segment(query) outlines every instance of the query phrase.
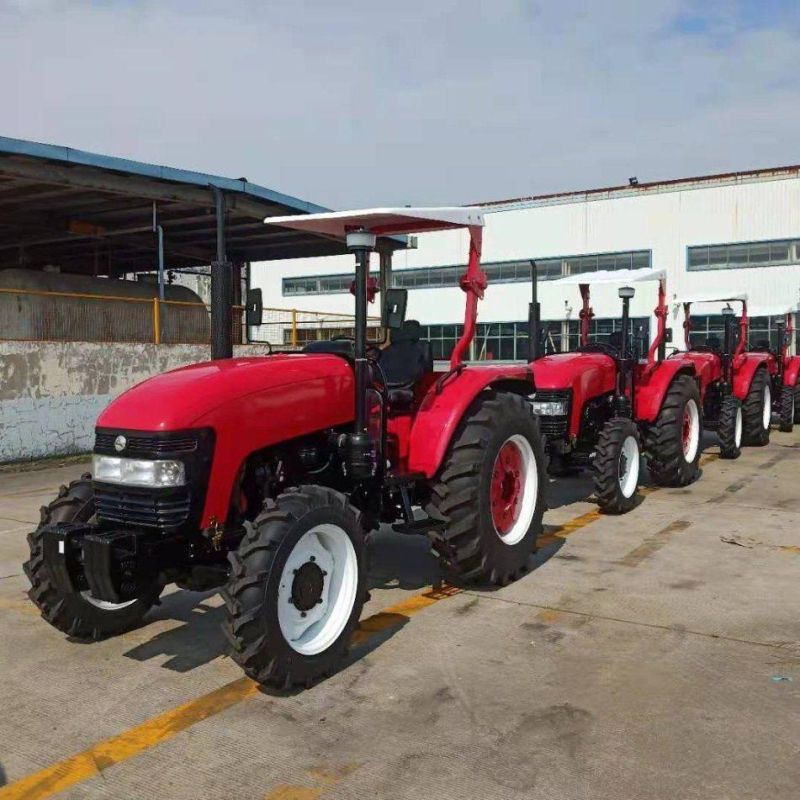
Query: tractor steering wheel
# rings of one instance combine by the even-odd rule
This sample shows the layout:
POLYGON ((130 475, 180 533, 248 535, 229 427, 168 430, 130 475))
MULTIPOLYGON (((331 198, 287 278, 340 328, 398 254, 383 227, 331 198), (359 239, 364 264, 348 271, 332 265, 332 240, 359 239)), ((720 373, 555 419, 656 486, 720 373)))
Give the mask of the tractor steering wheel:
POLYGON ((595 352, 604 354, 616 359, 620 358, 620 354, 617 349, 603 342, 595 342, 585 345, 579 346, 576 351, 590 353, 595 352))

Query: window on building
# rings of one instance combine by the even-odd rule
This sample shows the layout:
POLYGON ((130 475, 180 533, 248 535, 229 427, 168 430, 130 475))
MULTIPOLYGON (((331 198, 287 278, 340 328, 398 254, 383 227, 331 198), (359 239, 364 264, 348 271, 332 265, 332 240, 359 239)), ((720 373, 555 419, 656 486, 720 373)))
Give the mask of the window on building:
POLYGON ((695 271, 782 266, 800 263, 800 239, 774 241, 694 246, 687 249, 687 271, 695 271))
MULTIPOLYGON (((647 268, 651 266, 651 250, 535 259, 538 279, 543 281, 556 279, 563 276, 593 271, 647 268)), ((413 289, 426 288, 457 287, 465 266, 445 266, 394 270, 393 279, 395 287, 413 289)), ((282 289, 284 295, 348 293, 354 276, 351 272, 347 274, 283 278, 282 289)), ((531 264, 529 259, 483 263, 482 268, 486 273, 490 284, 519 282, 526 283, 531 280, 531 264)), ((378 277, 378 272, 372 272, 373 277, 378 277)))

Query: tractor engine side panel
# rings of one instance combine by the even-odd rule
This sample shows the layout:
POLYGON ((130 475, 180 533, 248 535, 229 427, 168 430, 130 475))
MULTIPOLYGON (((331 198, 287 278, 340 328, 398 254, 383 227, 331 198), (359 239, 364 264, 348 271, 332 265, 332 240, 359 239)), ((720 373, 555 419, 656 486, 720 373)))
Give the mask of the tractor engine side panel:
POLYGON ((428 478, 433 477, 437 471, 453 436, 467 409, 480 392, 494 384, 529 395, 533 390, 531 368, 527 365, 499 365, 483 367, 468 367, 458 375, 448 379, 438 394, 435 385, 429 389, 422 402, 413 423, 408 450, 409 472, 422 473, 428 478))
POLYGON ((583 353, 578 352, 549 355, 539 359, 531 364, 536 390, 569 390, 571 394, 571 405, 568 434, 573 439, 579 435, 582 412, 587 402, 614 391, 616 384, 616 364, 613 358, 602 353, 583 353))

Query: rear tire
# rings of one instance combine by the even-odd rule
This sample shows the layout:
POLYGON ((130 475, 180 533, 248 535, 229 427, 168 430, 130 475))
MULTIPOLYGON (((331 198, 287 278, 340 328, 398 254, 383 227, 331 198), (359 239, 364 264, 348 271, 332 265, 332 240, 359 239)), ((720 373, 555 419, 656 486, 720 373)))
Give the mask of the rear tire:
POLYGON ((796 413, 795 403, 795 399, 796 388, 793 386, 783 386, 781 391, 780 404, 779 429, 782 432, 792 432, 796 413))
POLYGON ((646 439, 649 472, 656 483, 663 486, 686 486, 698 478, 703 432, 702 407, 698 386, 690 375, 679 375, 672 382, 665 396, 656 421, 650 426, 646 439))
POLYGON ((632 420, 622 417, 614 417, 606 423, 599 434, 593 462, 594 486, 598 504, 603 511, 610 514, 623 514, 634 508, 637 503, 637 492, 641 463, 641 444, 638 428, 632 420))
POLYGON ((741 454, 741 450, 743 423, 743 415, 741 401, 733 395, 728 395, 723 401, 721 408, 718 428, 717 432, 720 445, 720 457, 724 459, 736 460, 741 454))
POLYGON ((361 516, 342 493, 324 487, 307 485, 280 495, 249 527, 236 552, 230 552, 231 576, 222 594, 229 615, 222 628, 232 647, 232 659, 256 682, 284 690, 296 685, 308 686, 331 673, 345 655, 366 598, 365 542, 361 516))
POLYGON ((67 487, 62 486, 56 499, 42 508, 40 525, 27 537, 30 549, 30 559, 22 566, 32 586, 27 595, 39 609, 44 619, 57 629, 68 635, 80 640, 99 640, 128 630, 136 626, 156 601, 163 587, 157 582, 142 596, 130 602, 114 604, 92 598, 89 592, 64 593, 57 588, 50 568, 45 559, 43 540, 48 528, 59 523, 88 523, 95 515, 95 505, 91 476, 87 473, 67 487))
POLYGON ((763 446, 769 444, 770 434, 771 406, 771 390, 769 377, 766 368, 760 367, 756 370, 746 397, 743 402, 743 444, 747 446, 763 446))
POLYGON ((433 549, 440 558, 445 573, 460 580, 504 585, 523 574, 542 526, 545 479, 543 448, 538 423, 525 399, 513 393, 487 391, 480 394, 465 413, 454 435, 432 489, 430 512, 432 516, 446 520, 446 527, 430 533, 433 549))
POLYGON ((794 388, 794 424, 800 424, 800 384, 796 384, 794 388))

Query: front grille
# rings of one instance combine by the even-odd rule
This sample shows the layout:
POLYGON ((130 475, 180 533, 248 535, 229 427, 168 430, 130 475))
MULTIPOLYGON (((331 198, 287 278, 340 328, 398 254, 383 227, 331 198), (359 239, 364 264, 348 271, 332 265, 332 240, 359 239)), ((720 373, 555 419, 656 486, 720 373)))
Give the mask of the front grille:
POLYGON ((190 511, 190 493, 186 487, 176 490, 163 491, 122 487, 116 487, 101 483, 95 483, 95 499, 97 516, 101 521, 162 529, 179 527, 187 521, 190 511))
MULTIPOLYGON (((548 438, 564 438, 567 436, 569 421, 569 413, 565 415, 553 416, 538 415, 537 417, 541 433, 548 438)), ((567 400, 567 407, 569 412, 569 402, 571 398, 571 392, 568 390, 536 390, 532 397, 533 400, 546 402, 567 400)))
POLYGON ((541 434, 549 438, 562 438, 566 436, 568 427, 568 417, 564 416, 538 416, 541 434))
MULTIPOLYGON (((127 443, 120 455, 156 458, 164 455, 181 454, 194 452, 198 446, 196 434, 191 433, 175 434, 156 436, 149 434, 124 433, 127 443)), ((113 445, 120 433, 115 432, 97 431, 95 442, 95 452, 118 454, 113 445)))

